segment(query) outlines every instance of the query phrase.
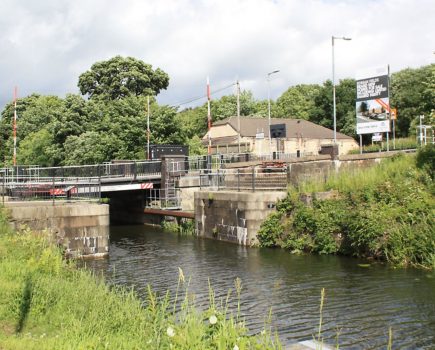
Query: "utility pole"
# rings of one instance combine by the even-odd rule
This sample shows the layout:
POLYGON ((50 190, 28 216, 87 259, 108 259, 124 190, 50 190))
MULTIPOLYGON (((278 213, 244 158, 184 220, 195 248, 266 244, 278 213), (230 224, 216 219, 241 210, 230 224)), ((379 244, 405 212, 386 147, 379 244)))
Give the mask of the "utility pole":
POLYGON ((208 130, 208 155, 211 155, 211 111, 210 107, 211 97, 210 88, 209 77, 207 77, 207 110, 208 130))
POLYGON ((336 134, 337 125, 336 127, 336 97, 335 78, 335 64, 334 41, 338 39, 342 40, 349 41, 352 39, 350 38, 344 37, 340 37, 332 36, 332 75, 333 95, 333 127, 334 147, 337 143, 336 134))
POLYGON ((279 72, 281 70, 274 70, 274 71, 267 73, 267 77, 268 93, 268 124, 269 132, 268 130, 269 140, 269 151, 272 156, 272 149, 271 132, 270 130, 271 126, 271 111, 270 92, 270 77, 271 75, 279 72))
POLYGON ((147 159, 150 160, 150 99, 148 95, 147 98, 147 159))
POLYGON ((237 95, 237 112, 238 136, 238 152, 240 155, 241 151, 241 147, 240 143, 241 139, 240 130, 240 85, 238 79, 236 83, 237 95))
POLYGON ((13 128, 13 141, 14 145, 13 154, 13 166, 15 167, 17 164, 16 165, 17 146, 17 113, 16 109, 17 105, 17 86, 15 86, 14 93, 14 109, 13 128))
POLYGON ((424 145, 423 144, 423 129, 422 120, 424 119, 424 115, 420 115, 419 117, 420 121, 420 146, 424 145))

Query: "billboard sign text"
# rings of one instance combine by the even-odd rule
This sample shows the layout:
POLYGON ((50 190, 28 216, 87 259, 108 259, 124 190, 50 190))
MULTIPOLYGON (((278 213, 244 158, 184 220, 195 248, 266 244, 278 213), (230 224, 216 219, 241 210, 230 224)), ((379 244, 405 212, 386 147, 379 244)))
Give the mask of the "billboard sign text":
POLYGON ((356 105, 357 127, 357 134, 377 133, 390 131, 390 116, 388 72, 387 67, 372 69, 357 73, 356 85, 357 91, 356 105))

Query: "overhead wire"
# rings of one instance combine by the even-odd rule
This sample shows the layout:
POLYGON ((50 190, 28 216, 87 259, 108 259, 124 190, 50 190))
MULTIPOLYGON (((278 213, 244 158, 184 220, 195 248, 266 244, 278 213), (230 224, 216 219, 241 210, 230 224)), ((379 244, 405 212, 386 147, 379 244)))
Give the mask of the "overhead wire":
MULTIPOLYGON (((183 105, 187 104, 200 100, 204 98, 207 98, 207 94, 206 94, 199 96, 195 97, 185 100, 180 101, 180 102, 169 105, 172 107, 179 107, 183 105)), ((225 90, 236 85, 236 83, 232 83, 228 85, 218 89, 211 91, 211 93, 209 94, 213 95, 220 92, 225 90)))

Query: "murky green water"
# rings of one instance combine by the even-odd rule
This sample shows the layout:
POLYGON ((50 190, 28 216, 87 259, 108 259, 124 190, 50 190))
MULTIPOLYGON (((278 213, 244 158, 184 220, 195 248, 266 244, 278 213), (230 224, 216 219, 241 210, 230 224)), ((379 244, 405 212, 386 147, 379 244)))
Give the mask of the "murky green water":
MULTIPOLYGON (((86 262, 89 267, 105 274, 112 283, 135 287, 141 296, 145 296, 147 283, 158 291, 175 290, 178 278, 178 267, 182 268, 185 275, 191 277, 189 290, 194 293, 198 307, 208 305, 208 277, 218 298, 225 298, 229 289, 234 290, 234 280, 239 276, 242 280, 242 312, 253 334, 261 330, 271 307, 272 309, 272 324, 284 344, 311 338, 316 334, 319 320, 320 290, 325 287, 326 295, 323 317, 323 334, 327 343, 334 345, 338 332, 340 349, 385 349, 388 338, 388 328, 393 327, 393 349, 435 349, 435 273, 413 269, 395 269, 379 264, 363 267, 357 266, 364 261, 349 258, 330 256, 294 256, 277 249, 251 249, 227 243, 181 236, 161 232, 142 226, 111 227, 110 257, 106 260, 86 262)), ((232 306, 237 302, 234 296, 232 306)))

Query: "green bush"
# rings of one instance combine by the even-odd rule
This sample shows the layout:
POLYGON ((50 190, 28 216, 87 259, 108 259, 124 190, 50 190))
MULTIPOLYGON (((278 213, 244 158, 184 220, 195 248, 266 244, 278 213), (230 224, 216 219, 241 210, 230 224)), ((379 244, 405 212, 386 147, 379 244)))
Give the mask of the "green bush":
POLYGON ((343 254, 361 257, 370 257, 388 261, 398 265, 413 265, 434 268, 435 246, 434 234, 435 230, 434 218, 435 204, 432 180, 426 171, 426 165, 421 169, 416 168, 414 156, 398 155, 371 168, 356 171, 352 170, 342 172, 329 178, 325 183, 308 183, 301 186, 299 190, 290 189, 287 198, 277 206, 281 210, 271 215, 261 226, 259 241, 262 246, 279 246, 294 252, 309 252, 321 254, 343 254), (314 200, 311 206, 304 205, 299 199, 300 189, 314 191, 338 190, 338 198, 325 200, 314 200))
POLYGON ((420 149, 417 153, 416 162, 418 168, 424 169, 428 172, 432 179, 433 181, 435 174, 435 144, 428 144, 420 149))

